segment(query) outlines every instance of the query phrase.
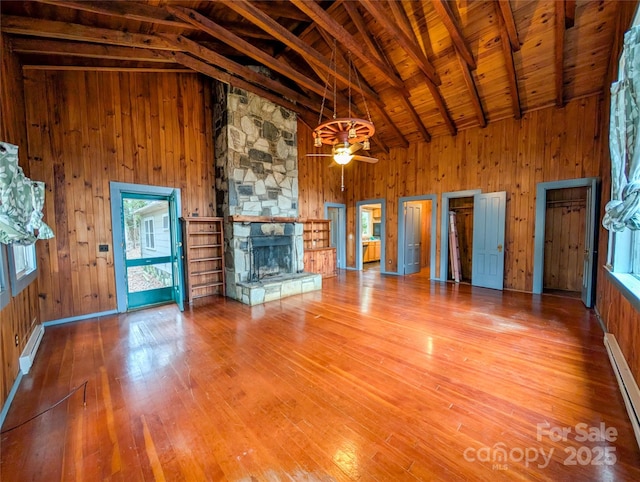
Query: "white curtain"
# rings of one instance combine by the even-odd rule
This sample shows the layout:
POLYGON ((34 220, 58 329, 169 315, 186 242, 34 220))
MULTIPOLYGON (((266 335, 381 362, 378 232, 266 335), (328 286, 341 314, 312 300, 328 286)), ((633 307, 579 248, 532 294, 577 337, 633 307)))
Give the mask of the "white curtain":
POLYGON ((24 175, 22 168, 18 166, 18 147, 8 143, 0 142, 0 242, 5 244, 14 243, 26 245, 31 244, 38 239, 47 239, 53 237, 53 231, 42 221, 45 190, 43 182, 32 181, 24 175))
POLYGON ((620 232, 625 229, 640 230, 640 25, 625 33, 620 80, 612 84, 611 89, 610 143, 612 188, 611 201, 606 204, 603 225, 607 230, 620 232))

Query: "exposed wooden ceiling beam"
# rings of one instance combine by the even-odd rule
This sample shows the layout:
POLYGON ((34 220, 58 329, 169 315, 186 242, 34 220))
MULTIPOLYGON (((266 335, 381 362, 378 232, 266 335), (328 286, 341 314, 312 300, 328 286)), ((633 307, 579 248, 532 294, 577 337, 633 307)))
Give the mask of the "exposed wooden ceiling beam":
POLYGON ((215 67, 182 52, 172 52, 162 51, 161 55, 174 59, 174 61, 189 68, 222 82, 254 93, 262 97, 297 113, 307 124, 309 123, 308 110, 301 106, 279 96, 259 86, 234 76, 215 67))
MULTIPOLYGON (((226 2, 223 4, 248 20, 261 28, 298 53, 307 61, 315 64, 333 75, 334 71, 330 61, 308 44, 279 24, 263 11, 251 3, 244 0, 235 0, 232 2, 226 2)), ((378 94, 370 89, 365 87, 361 89, 356 85, 351 85, 354 89, 360 91, 371 100, 380 101, 378 94)), ((342 72, 336 69, 335 74, 338 79, 347 86, 350 83, 348 73, 342 72)), ((219 2, 223 0, 215 0, 219 2)))
POLYGON ((506 29, 511 47, 514 52, 520 50, 520 44, 513 14, 510 5, 509 0, 496 0, 498 4, 504 25, 506 29))
POLYGON ((184 29, 192 29, 193 27, 189 24, 177 21, 170 16, 164 9, 145 4, 135 2, 101 1, 93 2, 81 1, 41 0, 35 0, 41 3, 46 4, 104 15, 107 16, 118 17, 143 22, 147 22, 184 29))
POLYGON ((565 5, 563 1, 555 1, 555 43, 554 47, 555 83, 555 92, 556 106, 561 108, 564 104, 564 97, 563 93, 564 79, 564 51, 565 29, 565 5))
MULTIPOLYGON (((82 65, 78 66, 52 65, 28 65, 23 65, 23 70, 44 70, 67 71, 86 71, 109 72, 126 72, 149 73, 188 73, 196 75, 198 73, 192 69, 172 68, 138 67, 104 66, 90 66, 82 65)), ((165 63, 175 63, 175 61, 170 59, 166 59, 165 63)))
POLYGON ((324 10, 313 0, 291 0, 291 2, 312 19, 318 26, 326 31, 354 55, 378 72, 391 85, 399 89, 404 89, 403 81, 386 66, 369 54, 366 50, 343 26, 339 24, 324 10))
POLYGON ((500 33, 501 43, 507 74, 512 105, 513 115, 515 119, 520 119, 522 114, 519 96, 517 77, 510 40, 501 15, 497 15, 499 19, 498 26, 500 33))
POLYGON ((134 61, 157 62, 166 63, 169 59, 163 56, 159 55, 157 51, 145 49, 75 42, 60 40, 39 39, 26 37, 13 37, 11 40, 11 47, 13 52, 24 54, 33 54, 56 55, 102 59, 110 59, 134 61))
MULTIPOLYGON (((425 74, 425 80, 428 88, 449 132, 452 136, 457 133, 457 129, 449 113, 443 98, 436 84, 425 74)), ((411 37, 407 36, 407 40, 417 49, 422 52, 417 45, 417 39, 414 31, 410 28, 411 37)), ((415 110, 411 113, 413 120, 420 119, 420 125, 416 125, 420 131, 428 132, 422 121, 417 114, 414 117, 415 110)), ((408 96, 404 99, 408 105, 412 105, 408 96)), ((378 50, 381 55, 386 57, 385 53, 380 47, 378 50)), ((402 33, 403 32, 394 26, 394 31, 402 33)), ((427 132, 427 136, 422 135, 426 139, 431 137, 427 132)))
POLYGON ((458 54, 458 60, 465 84, 470 95, 471 102, 478 122, 481 127, 486 127, 487 123, 485 114, 473 75, 467 63, 458 54))
POLYGON ((456 50, 471 69, 475 71, 476 63, 468 43, 465 38, 460 26, 449 4, 446 0, 433 0, 432 4, 448 32, 454 45, 456 50))
POLYGON ((310 21, 304 13, 297 9, 289 6, 289 1, 280 4, 276 1, 270 0, 268 3, 268 9, 271 15, 275 17, 281 17, 299 21, 305 23, 310 21))
POLYGON ((390 1, 388 4, 390 7, 394 18, 396 23, 403 31, 409 38, 413 38, 414 34, 410 23, 404 10, 399 2, 390 1))
POLYGON ((175 48, 163 39, 156 36, 125 32, 101 28, 90 27, 71 23, 13 16, 3 16, 1 30, 6 33, 67 40, 75 40, 103 44, 161 50, 171 50, 175 48))
POLYGON ((393 145, 398 145, 401 147, 406 148, 410 145, 404 134, 398 127, 389 115, 389 114, 385 108, 378 105, 374 104, 373 108, 375 109, 383 120, 383 125, 392 129, 395 134, 394 141, 393 145))
POLYGON ((360 2, 373 17, 380 26, 387 30, 398 43, 403 48, 416 64, 435 85, 440 85, 440 80, 434 68, 415 42, 405 34, 403 30, 398 27, 385 11, 382 6, 381 2, 370 0, 360 0, 360 2))
MULTIPOLYGON (((217 23, 193 10, 181 7, 173 7, 169 6, 168 9, 174 16, 190 23, 195 27, 204 32, 231 46, 240 52, 257 61, 276 72, 292 80, 301 86, 310 90, 321 96, 324 94, 324 87, 288 65, 257 48, 250 43, 231 32, 217 23)), ((331 94, 329 98, 333 98, 331 94)))
POLYGON ((307 107, 312 110, 319 111, 320 101, 315 102, 303 95, 285 86, 281 83, 255 71, 245 66, 239 64, 201 45, 196 42, 182 36, 177 36, 173 43, 177 46, 177 50, 184 51, 190 54, 227 71, 236 76, 253 83, 263 86, 280 95, 307 107))
POLYGON ((379 55, 376 48, 368 34, 369 29, 365 24, 360 13, 359 12, 355 3, 347 1, 342 3, 344 7, 359 33, 361 38, 365 43, 368 49, 369 53, 375 56, 378 61, 384 61, 379 55))
POLYGON ((564 0, 565 20, 565 28, 567 29, 572 28, 575 24, 576 0, 564 0))

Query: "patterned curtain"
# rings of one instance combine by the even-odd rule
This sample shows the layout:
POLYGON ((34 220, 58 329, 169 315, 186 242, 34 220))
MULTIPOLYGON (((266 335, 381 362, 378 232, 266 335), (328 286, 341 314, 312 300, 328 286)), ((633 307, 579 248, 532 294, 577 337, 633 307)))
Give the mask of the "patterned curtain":
POLYGON ((625 34, 622 60, 623 64, 619 81, 612 84, 611 92, 610 142, 612 185, 611 201, 606 205, 603 225, 607 230, 619 232, 625 229, 640 230, 640 37, 640 26, 636 26, 625 34))
POLYGON ((45 190, 43 182, 32 181, 24 175, 22 168, 18 166, 18 147, 8 143, 0 142, 0 242, 5 244, 14 243, 26 245, 34 243, 38 239, 48 239, 54 236, 52 230, 42 221, 45 190))

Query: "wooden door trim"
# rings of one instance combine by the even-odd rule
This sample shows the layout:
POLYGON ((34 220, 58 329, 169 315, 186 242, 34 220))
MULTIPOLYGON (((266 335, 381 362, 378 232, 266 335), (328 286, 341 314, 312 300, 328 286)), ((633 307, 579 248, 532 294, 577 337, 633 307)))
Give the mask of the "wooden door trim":
POLYGON ((341 203, 325 202, 324 207, 324 215, 325 219, 329 219, 328 212, 328 208, 336 208, 342 211, 342 219, 339 218, 339 225, 338 239, 340 240, 339 245, 336 247, 341 263, 335 267, 342 269, 346 269, 346 211, 347 213, 346 204, 341 203))

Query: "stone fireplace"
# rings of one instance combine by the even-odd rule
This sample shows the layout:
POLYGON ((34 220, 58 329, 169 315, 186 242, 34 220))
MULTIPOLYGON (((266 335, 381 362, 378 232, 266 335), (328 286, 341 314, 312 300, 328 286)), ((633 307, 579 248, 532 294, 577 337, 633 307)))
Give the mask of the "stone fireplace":
POLYGON ((304 273, 302 232, 304 228, 298 220, 297 120, 294 113, 256 95, 221 83, 215 83, 214 114, 217 210, 225 218, 225 255, 227 295, 244 303, 253 305, 305 292, 321 289, 322 277, 316 274, 304 273))

